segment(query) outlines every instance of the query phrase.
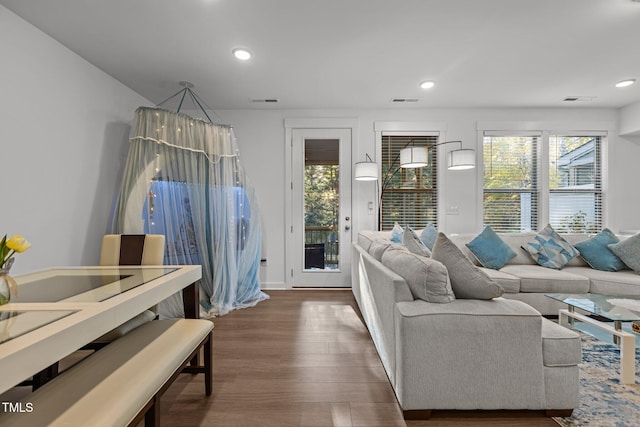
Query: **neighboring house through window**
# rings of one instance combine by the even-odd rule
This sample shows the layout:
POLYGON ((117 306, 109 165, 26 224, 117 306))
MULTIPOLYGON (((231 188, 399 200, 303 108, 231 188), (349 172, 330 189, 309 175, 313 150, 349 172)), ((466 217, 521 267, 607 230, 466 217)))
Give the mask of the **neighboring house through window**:
POLYGON ((602 222, 601 136, 578 136, 550 135, 549 140, 549 222, 557 231, 564 232, 594 233, 601 230, 602 222))

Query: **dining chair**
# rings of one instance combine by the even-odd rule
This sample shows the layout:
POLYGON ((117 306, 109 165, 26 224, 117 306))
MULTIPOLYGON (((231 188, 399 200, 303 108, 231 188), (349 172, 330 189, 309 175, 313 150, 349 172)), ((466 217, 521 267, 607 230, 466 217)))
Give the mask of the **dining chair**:
MULTIPOLYGON (((153 234, 132 235, 128 234, 108 234, 103 236, 99 266, 163 265, 164 259, 164 248, 165 236, 153 234)), ((138 315, 82 347, 81 350, 98 350, 145 323, 155 319, 157 315, 154 306, 138 315)), ((32 379, 23 381, 20 385, 31 385, 34 391, 58 375, 59 371, 59 363, 57 362, 38 373, 32 379)))
POLYGON ((163 265, 164 258, 165 236, 157 234, 143 234, 139 235, 127 234, 108 234, 103 237, 101 250, 100 261, 100 266, 149 265, 163 265))
MULTIPOLYGON (((122 266, 145 265, 163 265, 164 260, 165 236, 157 234, 142 234, 138 235, 128 234, 108 234, 103 237, 100 258, 100 266, 122 266)), ((83 347, 83 349, 99 349, 143 324, 156 318, 157 314, 154 306, 131 319, 83 347)))

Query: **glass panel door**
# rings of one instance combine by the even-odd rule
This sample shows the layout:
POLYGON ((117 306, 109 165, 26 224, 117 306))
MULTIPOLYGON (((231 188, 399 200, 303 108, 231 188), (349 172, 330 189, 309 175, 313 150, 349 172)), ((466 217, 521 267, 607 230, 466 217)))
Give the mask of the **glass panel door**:
POLYGON ((293 219, 292 236, 296 261, 293 264, 293 286, 350 286, 350 275, 351 209, 350 202, 351 170, 350 163, 351 137, 349 129, 302 129, 293 131, 292 163, 293 219))

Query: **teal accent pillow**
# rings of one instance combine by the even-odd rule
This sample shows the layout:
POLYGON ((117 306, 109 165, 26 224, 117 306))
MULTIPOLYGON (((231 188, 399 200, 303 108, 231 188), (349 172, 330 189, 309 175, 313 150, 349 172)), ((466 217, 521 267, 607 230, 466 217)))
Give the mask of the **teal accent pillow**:
POLYGON ((399 222, 395 222, 394 225, 393 229, 391 231, 391 241, 395 243, 402 243, 402 239, 404 230, 403 229, 398 223, 399 222))
POLYGON ((422 256, 429 257, 431 256, 431 252, 418 237, 414 230, 413 230, 408 226, 406 226, 403 235, 403 245, 412 253, 422 256))
POLYGON ((485 226, 482 232, 466 245, 484 267, 498 270, 508 263, 512 259, 516 257, 516 253, 506 244, 501 239, 490 226, 485 226))
POLYGON ((628 267, 636 272, 640 273, 640 233, 628 238, 618 243, 608 245, 609 249, 625 263, 628 267))
POLYGON ((423 230, 420 236, 420 240, 424 243, 427 248, 432 251, 436 240, 438 236, 438 232, 436 228, 430 223, 423 229, 423 230))
POLYGON ((576 249, 563 238, 555 232, 551 225, 547 225, 544 229, 537 234, 533 241, 522 247, 523 249, 527 251, 538 264, 545 267, 556 269, 560 269, 572 259, 580 254, 576 249))
POLYGON ((620 241, 610 229, 605 228, 598 234, 590 238, 574 244, 574 247, 580 252, 580 256, 594 269, 604 271, 618 271, 626 268, 625 263, 609 249, 608 245, 619 243, 620 241))

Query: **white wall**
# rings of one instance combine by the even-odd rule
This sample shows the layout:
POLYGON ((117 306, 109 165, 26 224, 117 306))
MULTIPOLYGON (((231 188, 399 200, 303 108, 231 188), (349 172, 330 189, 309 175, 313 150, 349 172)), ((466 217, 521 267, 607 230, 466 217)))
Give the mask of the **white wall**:
POLYGON ((616 144, 612 149, 613 153, 609 165, 611 169, 610 189, 617 190, 612 195, 618 208, 616 212, 616 224, 620 225, 621 229, 636 230, 640 229, 640 199, 637 188, 638 178, 638 160, 640 160, 640 101, 619 110, 619 137, 616 144))
MULTIPOLYGON (((480 122, 522 122, 551 125, 551 130, 575 130, 573 126, 582 125, 586 128, 599 127, 602 123, 615 128, 619 113, 612 109, 563 109, 430 109, 346 110, 230 110, 216 111, 216 120, 233 125, 240 149, 241 160, 260 197, 265 233, 265 244, 268 263, 262 270, 263 287, 283 287, 285 275, 284 260, 286 231, 285 216, 285 192, 288 187, 285 182, 285 118, 320 117, 329 118, 359 118, 359 140, 354 142, 354 162, 364 160, 365 153, 376 154, 374 124, 378 121, 415 121, 444 123, 447 129, 442 140, 462 140, 465 147, 480 149, 477 129, 480 122), (562 129, 570 125, 573 129, 562 129)), ((640 169, 634 164, 640 156, 640 145, 617 136, 617 130, 613 129, 608 137, 608 188, 605 198, 607 206, 606 225, 617 231, 621 229, 640 228, 640 197, 629 198, 630 183, 640 181, 640 169)), ((442 165, 444 181, 440 183, 440 200, 444 207, 457 206, 460 214, 440 217, 440 226, 447 233, 479 232, 482 224, 479 190, 481 183, 480 169, 464 171, 449 171, 442 165)), ((353 181, 353 200, 354 237, 359 229, 375 229, 374 216, 367 215, 367 201, 375 200, 374 183, 353 181)))
POLYGON ((636 136, 640 136, 640 101, 620 109, 620 135, 636 136))
POLYGON ((152 104, 81 58, 11 12, 0 6, 0 176, 0 235, 22 234, 32 242, 32 248, 17 257, 11 273, 17 274, 58 265, 96 264, 99 259, 101 237, 108 229, 113 200, 119 184, 126 155, 129 126, 137 106, 152 104))

